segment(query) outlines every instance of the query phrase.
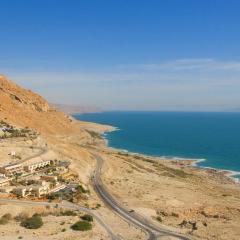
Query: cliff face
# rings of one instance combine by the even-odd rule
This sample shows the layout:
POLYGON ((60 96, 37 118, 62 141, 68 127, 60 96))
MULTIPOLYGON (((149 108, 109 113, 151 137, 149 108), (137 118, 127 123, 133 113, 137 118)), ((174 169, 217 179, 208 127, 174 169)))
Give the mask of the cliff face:
POLYGON ((11 99, 13 104, 27 108, 38 111, 39 112, 46 112, 50 110, 50 108, 47 102, 40 96, 34 93, 29 90, 26 90, 17 85, 9 80, 3 76, 0 75, 0 97, 3 98, 9 98, 11 99))
POLYGON ((73 126, 71 126, 69 118, 66 115, 51 108, 47 102, 47 101, 37 94, 23 88, 17 85, 5 77, 0 75, 0 119, 4 119, 13 124, 24 127, 27 126, 39 132, 49 134, 59 134, 74 131, 73 126))

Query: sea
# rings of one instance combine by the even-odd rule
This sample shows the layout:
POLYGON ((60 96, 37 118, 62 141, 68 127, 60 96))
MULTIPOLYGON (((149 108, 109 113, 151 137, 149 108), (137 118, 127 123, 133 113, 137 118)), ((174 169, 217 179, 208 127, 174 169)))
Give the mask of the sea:
POLYGON ((106 138, 109 146, 115 148, 130 152, 168 158, 177 159, 193 159, 197 160, 197 167, 210 168, 222 170, 227 170, 232 172, 234 178, 239 181, 240 177, 240 113, 221 112, 128 112, 117 112, 86 113, 88 114, 75 114, 74 117, 79 120, 88 121, 111 125, 117 128, 117 130, 109 133, 104 134, 104 138, 106 138))

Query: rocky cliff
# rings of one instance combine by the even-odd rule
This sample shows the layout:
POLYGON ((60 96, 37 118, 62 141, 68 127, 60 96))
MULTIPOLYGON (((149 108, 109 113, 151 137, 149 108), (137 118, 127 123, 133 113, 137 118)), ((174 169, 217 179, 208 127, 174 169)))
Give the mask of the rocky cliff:
POLYGON ((29 90, 24 89, 8 79, 4 76, 0 75, 0 119, 4 119, 13 124, 18 125, 23 127, 27 126, 36 130, 42 133, 55 134, 59 134, 74 131, 70 123, 71 121, 68 116, 50 107, 47 101, 37 94, 29 90))

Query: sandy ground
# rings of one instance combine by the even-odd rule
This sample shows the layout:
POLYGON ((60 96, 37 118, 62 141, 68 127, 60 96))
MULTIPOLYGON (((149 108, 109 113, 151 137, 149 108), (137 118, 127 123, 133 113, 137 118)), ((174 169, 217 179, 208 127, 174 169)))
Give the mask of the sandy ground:
POLYGON ((181 162, 175 162, 145 158, 115 153, 108 150, 101 154, 105 159, 104 175, 103 179, 109 190, 115 197, 120 202, 128 208, 133 210, 158 224, 162 224, 175 227, 186 233, 190 233, 201 239, 240 239, 240 230, 239 226, 240 222, 240 191, 239 186, 235 184, 230 180, 225 178, 222 174, 218 174, 214 171, 209 171, 183 166, 181 162), (197 229, 192 231, 192 226, 189 222, 196 222, 197 229), (188 222, 181 227, 178 225, 184 222, 188 222))
MULTIPOLYGON (((49 215, 49 216, 42 217, 44 224, 40 229, 30 230, 20 226, 19 222, 16 222, 13 218, 8 224, 4 225, 0 225, 0 239, 9 240, 19 239, 20 236, 22 239, 33 240, 37 239, 42 240, 48 239, 60 240, 91 239, 96 240, 105 239, 109 239, 107 235, 104 230, 95 221, 93 224, 93 230, 85 232, 80 232, 71 230, 70 226, 80 219, 78 217, 60 216, 56 217, 56 216, 49 215)), ((15 205, 0 205, 0 212, 3 214, 7 213, 11 213, 13 217, 17 215, 22 212, 26 213, 30 215, 36 213, 49 212, 43 207, 30 207, 15 205)))

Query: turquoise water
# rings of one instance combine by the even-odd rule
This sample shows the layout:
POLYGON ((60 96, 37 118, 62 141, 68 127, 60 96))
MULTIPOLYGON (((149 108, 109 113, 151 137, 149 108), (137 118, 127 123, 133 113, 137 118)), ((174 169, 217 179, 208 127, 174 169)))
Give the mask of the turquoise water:
POLYGON ((107 124, 117 127, 120 130, 105 134, 110 147, 122 149, 133 152, 156 156, 160 156, 184 158, 204 159, 204 161, 199 162, 198 166, 236 171, 240 171, 240 113, 191 113, 169 112, 106 112, 102 113, 96 113, 75 115, 74 117, 81 120, 107 124))

